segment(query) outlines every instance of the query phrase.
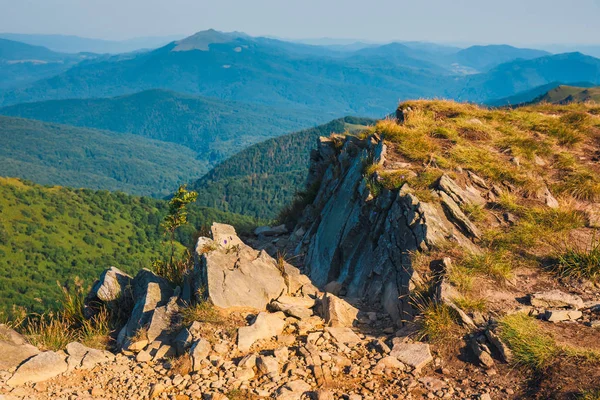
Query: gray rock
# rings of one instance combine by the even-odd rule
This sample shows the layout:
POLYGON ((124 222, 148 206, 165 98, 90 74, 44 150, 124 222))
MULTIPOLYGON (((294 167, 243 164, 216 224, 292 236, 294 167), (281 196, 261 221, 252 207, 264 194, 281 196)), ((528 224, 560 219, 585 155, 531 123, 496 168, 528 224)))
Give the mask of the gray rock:
POLYGON ((311 391, 311 386, 303 380, 296 380, 288 382, 279 389, 275 398, 278 400, 300 400, 305 393, 311 391))
POLYGON ((202 361, 206 359, 212 350, 210 343, 204 339, 200 339, 194 342, 189 351, 192 361, 192 369, 195 371, 200 371, 202 368, 202 361))
POLYGON ((31 358, 19 366, 11 378, 7 382, 8 386, 14 387, 22 385, 29 382, 34 383, 45 381, 61 374, 67 371, 68 366, 64 356, 58 353, 52 351, 48 351, 39 354, 31 358))
POLYGON ((478 342, 475 337, 470 340, 470 348, 472 352, 477 359, 480 364, 486 368, 489 369, 493 368, 495 364, 488 347, 478 342))
POLYGON ((431 354, 429 345, 424 343, 405 343, 398 342, 394 346, 389 356, 397 357, 396 358, 405 364, 414 368, 417 373, 425 366, 433 361, 433 358, 431 354))
POLYGON ((581 318, 584 314, 580 311, 576 310, 546 310, 544 317, 546 321, 553 322, 557 322, 573 320, 574 321, 581 318))
POLYGON ((496 349, 502 358, 503 362, 509 363, 512 361, 513 357, 512 351, 510 349, 500 338, 495 332, 490 329, 486 329, 485 333, 488 340, 496 349))
POLYGON ((110 267, 103 272, 94 284, 86 297, 84 304, 84 313, 88 318, 94 315, 100 302, 111 307, 121 307, 129 305, 132 300, 132 277, 115 267, 110 267))
POLYGON ((193 336, 187 328, 183 328, 177 335, 173 341, 177 354, 180 355, 185 354, 186 351, 192 346, 193 342, 193 336))
POLYGON ((282 333, 286 323, 283 319, 281 313, 271 314, 264 312, 260 312, 251 326, 238 328, 238 336, 237 341, 238 349, 243 352, 247 352, 256 341, 264 339, 269 339, 282 333))
POLYGON ((27 343, 24 337, 6 325, 0 323, 0 371, 8 371, 18 366, 25 361, 41 352, 34 346, 27 343))
POLYGON ((279 373, 279 366, 278 361, 275 357, 269 356, 259 356, 257 360, 256 364, 258 372, 263 375, 269 375, 269 374, 273 375, 279 373))
POLYGON ((481 238, 481 233, 477 227, 473 224, 463 212, 454 200, 448 195, 444 192, 440 192, 440 196, 443 204, 445 208, 448 213, 450 220, 468 235, 474 238, 479 239, 481 238))
POLYGON ((534 293, 530 295, 531 306, 543 308, 569 308, 578 309, 584 306, 583 300, 579 296, 562 292, 562 291, 556 289, 550 291, 534 293))
POLYGON ((323 315, 326 325, 333 327, 352 327, 357 318, 359 310, 347 302, 329 293, 326 293, 323 298, 322 303, 323 315))
POLYGON ((67 359, 68 369, 70 371, 74 369, 90 369, 99 364, 103 364, 114 360, 115 356, 111 352, 90 348, 78 342, 72 342, 67 345, 66 351, 69 355, 67 359))
POLYGON ((345 327, 329 327, 324 330, 331 335, 338 343, 351 346, 358 344, 361 340, 352 329, 345 327))
POLYGON ((447 175, 443 175, 440 179, 438 185, 441 190, 450 197, 460 206, 467 205, 477 205, 482 206, 486 204, 485 199, 481 195, 478 190, 473 187, 469 186, 465 189, 463 189, 447 175))
POLYGON ((278 301, 274 301, 270 303, 270 308, 276 311, 280 311, 289 316, 294 317, 300 319, 305 319, 310 318, 313 314, 312 310, 308 308, 290 304, 285 304, 278 301))

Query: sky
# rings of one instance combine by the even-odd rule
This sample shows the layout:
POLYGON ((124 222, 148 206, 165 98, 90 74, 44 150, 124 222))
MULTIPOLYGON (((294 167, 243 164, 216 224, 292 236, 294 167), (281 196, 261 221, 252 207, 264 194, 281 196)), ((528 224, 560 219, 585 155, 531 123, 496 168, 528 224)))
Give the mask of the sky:
POLYGON ((329 38, 345 38, 381 42, 396 40, 413 40, 452 43, 567 44, 600 44, 600 0, 367 0, 90 0, 0 0, 0 32, 64 34, 115 40, 149 36, 184 35, 211 28, 223 31, 242 31, 254 36, 265 35, 291 39, 329 38))

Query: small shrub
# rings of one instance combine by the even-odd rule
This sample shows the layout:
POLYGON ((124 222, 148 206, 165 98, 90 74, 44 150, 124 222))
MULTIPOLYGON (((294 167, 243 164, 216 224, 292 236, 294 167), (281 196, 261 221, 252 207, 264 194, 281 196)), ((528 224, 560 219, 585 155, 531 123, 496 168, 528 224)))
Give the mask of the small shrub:
POLYGON ((190 251, 186 249, 181 257, 172 256, 167 260, 155 260, 152 265, 152 267, 155 273, 173 283, 179 285, 183 283, 185 277, 194 266, 194 262, 193 257, 190 251))
POLYGON ((421 311, 417 319, 417 323, 419 330, 419 340, 427 339, 430 343, 439 343, 455 337, 460 330, 454 310, 443 304, 436 304, 432 301, 428 301, 417 308, 421 311))
POLYGON ((517 363, 531 368, 537 370, 542 369, 552 363, 559 353, 559 349, 553 339, 541 329, 534 319, 521 313, 504 316, 499 322, 501 339, 509 346, 513 353, 517 363))
POLYGON ((557 257, 556 272, 562 276, 580 279, 588 279, 594 282, 600 282, 600 240, 586 247, 578 246, 572 246, 557 257))
POLYGON ((554 186, 555 192, 562 194, 567 194, 577 199, 595 202, 600 201, 600 178, 598 174, 584 168, 579 168, 570 172, 558 183, 554 186))
POLYGON ((477 311, 484 312, 486 309, 486 302, 482 299, 476 299, 469 296, 463 296, 454 300, 454 301, 457 306, 463 310, 469 312, 477 311))
POLYGON ((600 389, 596 390, 582 392, 576 399, 579 400, 600 400, 600 389))
POLYGON ((467 270, 474 272, 472 273, 482 274, 491 277, 497 281, 502 282, 508 279, 512 276, 512 271, 513 267, 508 252, 493 250, 483 251, 483 254, 469 254, 460 261, 460 265, 467 270))

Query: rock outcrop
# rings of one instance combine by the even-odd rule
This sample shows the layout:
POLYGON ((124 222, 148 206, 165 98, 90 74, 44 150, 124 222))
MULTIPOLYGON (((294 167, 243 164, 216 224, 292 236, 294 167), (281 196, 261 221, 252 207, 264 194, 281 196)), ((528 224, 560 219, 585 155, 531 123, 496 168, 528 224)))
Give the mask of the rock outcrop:
POLYGON ((375 198, 369 189, 368 177, 364 176, 365 167, 370 163, 381 165, 386 163, 386 146, 380 138, 372 136, 362 140, 350 136, 343 139, 319 138, 318 150, 311 155, 311 164, 307 185, 321 184, 315 200, 305 211, 296 230, 306 231, 298 242, 297 253, 306 254, 305 264, 308 274, 315 285, 322 288, 334 281, 342 287, 341 291, 348 297, 368 299, 373 306, 381 306, 396 322, 411 320, 415 312, 408 298, 414 285, 421 279, 412 268, 410 254, 415 251, 435 248, 447 242, 454 242, 473 251, 478 251, 472 241, 482 236, 461 210, 460 205, 467 204, 482 205, 486 202, 474 186, 461 187, 448 176, 443 176, 433 193, 442 199, 438 202, 421 202, 407 184, 397 191, 382 190, 375 198))
POLYGON ((24 337, 4 324, 0 324, 0 371, 7 371, 15 368, 28 359, 39 354, 39 350, 34 346, 27 343, 24 337))

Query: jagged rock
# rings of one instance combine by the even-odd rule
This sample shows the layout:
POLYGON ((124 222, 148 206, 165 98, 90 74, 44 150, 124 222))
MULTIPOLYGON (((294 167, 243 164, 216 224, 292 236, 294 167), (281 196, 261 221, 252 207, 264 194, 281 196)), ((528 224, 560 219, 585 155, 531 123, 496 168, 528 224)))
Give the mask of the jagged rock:
POLYGON ((261 356, 257 358, 256 365, 258 372, 263 375, 270 375, 268 374, 274 375, 279 373, 279 365, 278 361, 275 357, 269 356, 261 356))
POLYGON ((34 356, 19 366, 11 378, 7 382, 8 385, 12 387, 19 386, 29 382, 33 383, 40 382, 50 379, 67 371, 68 366, 64 356, 58 353, 51 351, 46 351, 34 356))
POLYGON ((238 349, 243 352, 247 352, 256 341, 263 339, 269 339, 282 333, 285 326, 285 322, 282 317, 281 313, 270 314, 265 312, 261 312, 257 316, 252 325, 244 327, 238 328, 238 349))
POLYGON ((557 200, 552 194, 547 187, 544 187, 540 195, 540 196, 548 207, 555 209, 559 208, 559 204, 557 200))
POLYGON ((384 370, 388 369, 404 371, 406 367, 403 363, 399 361, 397 357, 388 356, 379 360, 376 365, 373 369, 372 374, 382 374, 384 370))
POLYGON ((361 342, 361 340, 352 329, 345 327, 329 327, 324 330, 331 335, 337 342, 341 344, 353 346, 361 342))
POLYGON ((290 266, 282 266, 264 251, 258 252, 247 246, 236 236, 233 227, 218 224, 217 228, 213 225, 213 237, 215 242, 235 243, 235 245, 226 247, 222 245, 210 252, 197 255, 197 262, 194 273, 194 291, 204 289, 208 298, 215 306, 223 308, 236 307, 251 307, 262 311, 270 301, 277 298, 283 293, 287 293, 288 289, 284 275, 284 267, 294 268, 290 266))
POLYGON ((238 367, 242 368, 251 369, 255 367, 256 365, 257 358, 255 354, 249 354, 242 358, 238 364, 238 367))
POLYGON ((152 342, 156 340, 168 341, 170 339, 171 333, 170 329, 172 320, 179 310, 177 303, 178 299, 178 293, 175 293, 175 295, 171 297, 169 301, 166 305, 155 308, 155 309, 148 323, 147 331, 146 335, 149 342, 152 342))
POLYGON ((27 343, 24 337, 6 325, 0 323, 0 371, 7 371, 18 366, 26 360, 40 353, 39 349, 27 343))
POLYGON ((326 293, 323 298, 322 303, 323 313, 323 317, 327 326, 334 327, 352 327, 357 318, 359 310, 351 305, 347 302, 329 293, 326 293))
POLYGON ((475 337, 470 340, 470 348, 473 353, 478 360, 481 365, 488 369, 493 368, 495 364, 493 358, 491 357, 491 353, 487 347, 483 344, 479 343, 475 337))
POLYGON ((285 225, 278 225, 280 226, 273 227, 265 226, 259 227, 254 230, 254 234, 257 236, 261 235, 266 236, 277 236, 282 235, 288 233, 288 230, 285 225))
POLYGON ((557 322, 580 319, 583 315, 582 311, 572 310, 546 310, 544 317, 546 321, 553 322, 557 322))
POLYGON ((212 238, 215 243, 220 246, 227 248, 232 249, 237 246, 244 246, 244 244, 238 236, 233 226, 224 224, 217 223, 213 223, 211 227, 212 238))
POLYGON ((490 329, 485 330, 485 334, 488 340, 496 349, 505 363, 510 363, 513 357, 512 352, 509 347, 505 344, 495 332, 490 329))
POLYGON ((312 310, 307 307, 284 301, 280 301, 281 298, 277 300, 270 303, 270 308, 276 311, 280 311, 289 316, 294 317, 300 319, 305 319, 310 318, 313 314, 312 310))
POLYGON ((120 347, 126 346, 128 338, 133 337, 139 329, 147 327, 151 321, 154 314, 155 309, 166 305, 172 296, 173 292, 168 281, 149 270, 143 269, 137 274, 132 283, 133 287, 133 293, 135 304, 132 313, 122 331, 119 335, 118 344, 120 347))
POLYGON ((455 201, 448 195, 444 192, 440 192, 442 203, 445 207, 449 215, 449 219, 459 227, 466 234, 474 238, 479 239, 481 238, 481 233, 477 227, 473 224, 463 212, 455 201))
POLYGON ((200 371, 202 368, 202 361, 206 359, 211 352, 212 348, 209 342, 205 339, 200 339, 194 342, 189 351, 192 361, 192 369, 195 371, 200 371))
POLYGON ((86 297, 84 305, 84 314, 89 318, 93 316, 97 307, 97 303, 101 302, 111 307, 118 306, 122 307, 124 304, 116 305, 112 303, 117 302, 130 302, 132 295, 131 290, 133 278, 115 267, 110 267, 103 272, 94 284, 86 297))
POLYGON ((440 304, 444 304, 456 311, 463 325, 473 329, 477 327, 472 319, 461 309, 456 304, 456 300, 462 297, 460 294, 448 281, 445 276, 447 275, 452 267, 452 264, 449 258, 445 258, 443 261, 445 271, 435 284, 433 296, 435 301, 440 304))
POLYGON ((396 342, 389 356, 395 357, 400 361, 405 364, 414 368, 417 373, 428 364, 434 360, 431 354, 429 345, 424 343, 408 343, 396 342))
POLYGON ((468 174, 472 182, 480 187, 485 189, 489 189, 489 186, 485 180, 477 175, 471 171, 468 171, 468 174))
POLYGON ((67 362, 69 370, 78 369, 90 369, 99 364, 103 364, 114 360, 115 356, 111 352, 90 348, 78 342, 71 342, 66 347, 66 351, 68 354, 67 362))
POLYGON ((175 348, 177 354, 180 355, 184 354, 193 344, 193 337, 191 333, 187 328, 183 328, 177 335, 173 341, 175 348))
POLYGON ((441 190, 451 198, 460 206, 467 205, 476 205, 483 206, 486 204, 486 200, 481 195, 478 190, 471 186, 467 186, 467 188, 463 189, 447 175, 443 175, 440 179, 438 185, 441 190))
POLYGON ((550 291, 534 293, 530 295, 531 306, 545 308, 572 308, 576 310, 584 306, 584 302, 579 296, 562 292, 561 290, 556 289, 550 291))

